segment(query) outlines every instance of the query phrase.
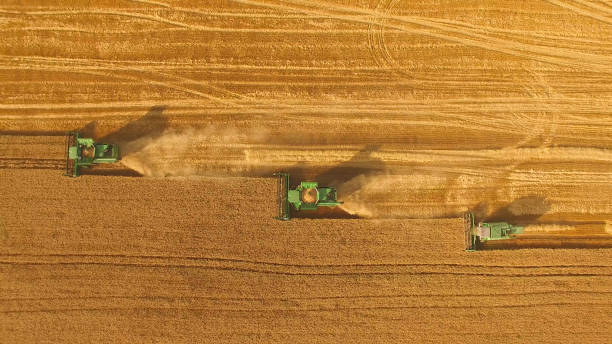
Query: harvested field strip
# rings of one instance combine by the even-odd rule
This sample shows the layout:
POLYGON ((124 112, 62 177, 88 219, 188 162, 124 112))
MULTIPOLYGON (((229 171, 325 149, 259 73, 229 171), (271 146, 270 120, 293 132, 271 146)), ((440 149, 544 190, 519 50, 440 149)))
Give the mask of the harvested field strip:
POLYGON ((8 260, 3 263, 9 264, 11 259, 18 263, 20 258, 45 258, 45 262, 49 259, 73 259, 100 260, 99 261, 121 259, 143 261, 149 260, 156 261, 161 261, 165 260, 172 261, 178 260, 183 261, 192 261, 238 263, 252 264, 257 265, 304 268, 333 267, 331 268, 354 267, 404 267, 417 266, 423 267, 434 266, 463 267, 480 268, 500 268, 523 269, 564 268, 612 268, 612 265, 515 265, 471 264, 449 263, 432 263, 428 264, 422 263, 388 264, 329 264, 325 265, 303 264, 288 264, 260 261, 253 261, 241 259, 202 257, 160 256, 139 256, 111 254, 105 255, 69 254, 21 254, 3 254, 2 257, 8 260))

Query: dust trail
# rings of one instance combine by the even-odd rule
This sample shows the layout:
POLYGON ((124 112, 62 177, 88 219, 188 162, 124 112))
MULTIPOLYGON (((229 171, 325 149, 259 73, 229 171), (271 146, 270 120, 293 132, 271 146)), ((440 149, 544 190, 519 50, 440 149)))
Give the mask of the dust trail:
POLYGON ((264 128, 239 129, 235 128, 218 128, 212 125, 202 129, 189 128, 183 129, 169 129, 158 136, 145 136, 129 142, 119 143, 122 154, 121 164, 138 172, 144 176, 153 177, 182 176, 190 176, 203 175, 208 176, 229 175, 240 175, 251 168, 257 163, 248 158, 248 145, 265 142, 269 134, 269 130, 264 128), (230 159, 236 163, 228 169, 226 159, 230 159), (194 161, 193 156, 199 157, 194 161))
POLYGON ((506 209, 509 213, 515 216, 528 215, 536 215, 540 216, 546 213, 550 210, 551 205, 550 201, 538 196, 531 196, 527 197, 524 197, 509 204, 506 209))
POLYGON ((560 232, 577 231, 577 226, 561 225, 539 224, 533 224, 524 227, 524 233, 541 233, 556 232, 560 232))
POLYGON ((401 182, 403 176, 386 174, 379 174, 369 175, 361 174, 341 184, 337 188, 338 194, 344 203, 341 208, 350 214, 366 218, 373 218, 382 216, 371 201, 374 198, 373 195, 381 193, 386 193, 393 189, 393 185, 401 182))
POLYGON ((600 238, 608 240, 612 237, 610 232, 607 232, 608 228, 606 223, 590 223, 586 224, 575 224, 571 225, 551 224, 531 224, 524 227, 524 234, 527 236, 534 235, 537 237, 544 237, 565 239, 586 238, 600 238))

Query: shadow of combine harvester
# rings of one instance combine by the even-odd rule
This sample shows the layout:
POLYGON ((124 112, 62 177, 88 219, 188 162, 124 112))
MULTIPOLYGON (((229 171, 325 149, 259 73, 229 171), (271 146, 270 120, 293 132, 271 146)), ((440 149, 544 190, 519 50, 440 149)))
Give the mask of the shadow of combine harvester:
POLYGON ((134 152, 140 151, 147 143, 141 138, 155 139, 161 136, 167 129, 169 125, 168 119, 163 113, 167 106, 154 106, 142 117, 129 123, 117 130, 98 139, 103 142, 113 142, 119 145, 124 156, 134 152))

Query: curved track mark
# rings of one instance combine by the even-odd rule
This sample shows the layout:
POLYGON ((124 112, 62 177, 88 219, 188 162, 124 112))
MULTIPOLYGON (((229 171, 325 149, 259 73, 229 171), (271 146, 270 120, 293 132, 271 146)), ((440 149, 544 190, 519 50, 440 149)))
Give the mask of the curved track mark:
MULTIPOLYGON (((552 47, 516 42, 458 29, 454 27, 418 17, 398 16, 392 16, 386 15, 387 20, 397 24, 384 23, 385 27, 401 30, 407 33, 419 34, 489 50, 533 60, 569 67, 591 70, 612 74, 612 59, 607 56, 597 55, 560 48, 550 49, 552 47), (417 25, 425 28, 412 28, 406 25, 417 25)), ((362 15, 380 15, 373 11, 360 8, 340 6, 309 1, 282 1, 292 4, 300 4, 304 7, 273 4, 250 0, 231 0, 235 2, 289 11, 328 16, 340 20, 367 24, 371 24, 371 19, 362 19, 362 15)))
MULTIPOLYGON (((578 14, 598 20, 607 24, 612 24, 612 20, 606 16, 586 10, 568 3, 563 1, 557 0, 545 0, 548 2, 558 6, 572 11, 578 14)), ((582 1, 583 5, 586 2, 582 1)), ((582 2, 574 0, 576 2, 582 2)))

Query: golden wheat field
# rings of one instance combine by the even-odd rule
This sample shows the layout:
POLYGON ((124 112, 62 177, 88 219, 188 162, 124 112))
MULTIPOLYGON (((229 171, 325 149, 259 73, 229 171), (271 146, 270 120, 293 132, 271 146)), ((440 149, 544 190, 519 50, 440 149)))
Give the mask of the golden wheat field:
POLYGON ((395 342, 436 343, 497 342, 604 343, 612 340, 612 2, 600 0, 489 0, 483 1, 409 0, 1 0, 0 11, 0 343, 162 342, 167 343, 352 343, 395 342), (277 221, 276 181, 271 173, 289 171, 293 181, 312 180, 336 187, 343 207, 327 212, 297 214, 291 221, 277 221), (65 177, 65 132, 75 130, 100 142, 119 144, 121 162, 84 169, 80 178, 65 177), (463 213, 470 210, 481 220, 506 221, 526 227, 521 239, 497 242, 479 252, 465 252, 463 213))

